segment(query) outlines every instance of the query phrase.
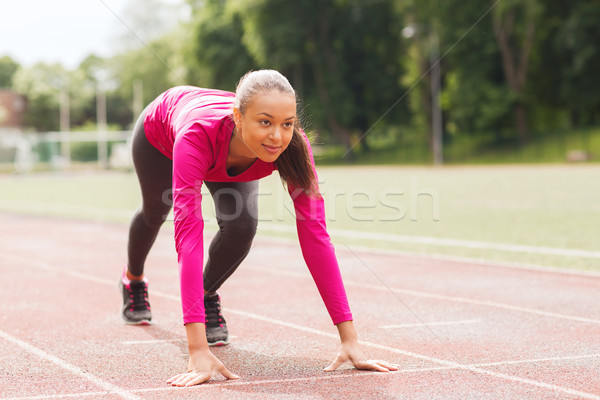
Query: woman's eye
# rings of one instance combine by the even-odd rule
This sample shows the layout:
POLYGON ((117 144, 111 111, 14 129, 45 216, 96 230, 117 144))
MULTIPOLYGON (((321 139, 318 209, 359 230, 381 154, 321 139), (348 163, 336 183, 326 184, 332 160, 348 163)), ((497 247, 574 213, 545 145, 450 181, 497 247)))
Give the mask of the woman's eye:
POLYGON ((266 125, 270 125, 270 121, 266 120, 260 120, 260 124, 263 125, 268 126, 266 125))
POLYGON ((284 123, 284 127, 287 128, 289 128, 293 126, 293 123, 289 122, 285 122, 287 123, 284 123))

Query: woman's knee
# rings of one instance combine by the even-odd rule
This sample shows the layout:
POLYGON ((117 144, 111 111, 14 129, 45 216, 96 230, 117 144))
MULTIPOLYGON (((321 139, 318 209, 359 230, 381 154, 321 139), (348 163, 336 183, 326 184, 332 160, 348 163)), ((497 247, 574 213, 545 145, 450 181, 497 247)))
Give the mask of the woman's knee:
POLYGON ((225 218, 218 221, 221 233, 226 237, 237 238, 235 239, 242 240, 251 241, 256 234, 258 222, 258 219, 251 215, 247 214, 243 214, 236 218, 225 218))
POLYGON ((170 210, 169 206, 157 207, 143 206, 139 211, 139 213, 144 222, 147 226, 156 228, 161 226, 167 218, 170 210))

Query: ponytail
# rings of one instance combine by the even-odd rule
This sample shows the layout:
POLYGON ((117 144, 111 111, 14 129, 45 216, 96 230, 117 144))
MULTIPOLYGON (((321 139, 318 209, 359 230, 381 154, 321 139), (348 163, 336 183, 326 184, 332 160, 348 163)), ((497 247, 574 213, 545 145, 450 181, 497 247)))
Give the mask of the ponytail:
POLYGON ((288 184, 298 188, 302 188, 308 195, 318 195, 318 186, 317 179, 314 172, 313 162, 309 150, 309 140, 302 131, 298 123, 295 123, 292 138, 287 148, 276 160, 275 164, 282 180, 288 184))

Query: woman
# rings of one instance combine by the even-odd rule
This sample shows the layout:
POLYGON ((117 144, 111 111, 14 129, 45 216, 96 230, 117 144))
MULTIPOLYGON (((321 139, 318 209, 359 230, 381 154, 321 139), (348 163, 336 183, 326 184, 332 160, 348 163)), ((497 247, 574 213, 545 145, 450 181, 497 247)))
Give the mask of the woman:
POLYGON ((248 73, 240 80, 235 93, 186 86, 173 88, 162 94, 145 109, 134 128, 133 158, 141 189, 143 202, 131 221, 128 248, 128 263, 120 282, 124 300, 122 315, 127 323, 148 323, 151 319, 144 265, 146 257, 171 207, 169 199, 172 194, 176 246, 180 268, 180 281, 184 324, 186 328, 190 358, 187 372, 170 378, 167 383, 178 386, 188 386, 207 382, 217 371, 229 379, 238 379, 209 351, 209 346, 228 344, 227 325, 220 311, 220 299, 216 291, 235 270, 248 253, 256 231, 258 179, 270 175, 276 168, 287 185, 295 207, 299 239, 304 257, 328 311, 340 335, 341 349, 333 363, 324 370, 332 371, 348 360, 357 368, 381 371, 397 370, 398 366, 384 361, 366 361, 360 352, 350 310, 333 247, 325 228, 324 202, 318 192, 317 179, 309 142, 300 127, 296 112, 296 94, 286 78, 277 71, 262 70, 248 73), (206 265, 203 270, 203 233, 204 223, 201 212, 201 187, 205 183, 214 199, 219 229, 210 246, 206 265))

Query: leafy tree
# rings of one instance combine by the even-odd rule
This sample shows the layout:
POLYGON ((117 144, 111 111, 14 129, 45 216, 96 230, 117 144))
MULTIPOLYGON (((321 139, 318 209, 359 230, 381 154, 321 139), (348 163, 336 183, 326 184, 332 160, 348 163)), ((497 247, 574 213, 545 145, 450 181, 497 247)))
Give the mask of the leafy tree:
POLYGON ((193 57, 193 61, 187 60, 189 66, 188 77, 196 85, 204 87, 213 87, 233 91, 240 77, 249 70, 257 68, 257 64, 243 42, 243 33, 242 20, 244 9, 232 3, 220 0, 193 0, 189 2, 193 9, 192 18, 193 22, 191 28, 193 35, 192 40, 187 50, 193 57))
POLYGON ((556 45, 565 62, 559 87, 561 97, 569 108, 572 124, 576 126, 583 124, 599 123, 600 118, 600 82, 597 77, 600 70, 600 51, 598 47, 600 40, 600 31, 597 26, 600 19, 600 2, 578 1, 570 3, 572 10, 564 22, 556 38, 556 45))
POLYGON ((319 104, 308 111, 315 125, 328 128, 337 140, 348 150, 384 116, 387 123, 395 122, 404 109, 400 107, 393 113, 385 114, 401 95, 402 89, 400 82, 402 67, 399 56, 402 51, 402 44, 399 39, 401 26, 395 2, 383 0, 377 1, 342 0, 331 2, 322 2, 314 0, 300 0, 293 2, 282 0, 257 0, 236 3, 236 7, 232 7, 241 17, 243 29, 242 41, 251 57, 262 67, 276 68, 285 73, 299 89, 306 104, 319 104))
POLYGON ((467 3, 453 0, 441 3, 434 11, 440 28, 441 44, 440 52, 445 57, 440 61, 444 75, 443 106, 449 132, 455 135, 494 133, 499 139, 504 131, 512 126, 509 120, 514 97, 506 83, 502 66, 502 58, 492 28, 492 17, 489 12, 490 4, 487 0, 472 1, 467 3), (450 19, 440 18, 439 14, 446 15, 450 13, 454 16, 450 19))
POLYGON ((12 88, 12 79, 14 75, 19 67, 19 64, 10 57, 8 56, 4 56, 0 58, 0 88, 12 88))
POLYGON ((110 122, 120 124, 124 129, 129 127, 138 116, 133 114, 133 92, 135 84, 141 84, 143 97, 142 102, 144 106, 161 93, 173 86, 189 83, 184 79, 186 73, 182 67, 183 63, 179 58, 180 48, 172 44, 183 38, 173 32, 144 46, 113 57, 106 61, 107 74, 109 83, 107 97, 108 114, 110 122))
POLYGON ((541 4, 536 0, 505 0, 496 4, 493 13, 493 28, 502 55, 503 67, 507 83, 516 98, 514 109, 516 127, 521 144, 528 140, 528 127, 526 106, 523 96, 525 90, 529 68, 531 52, 536 38, 536 29, 542 9, 541 4))
POLYGON ((39 131, 50 131, 59 129, 59 96, 60 90, 68 85, 68 72, 65 68, 58 64, 50 64, 39 63, 29 68, 22 68, 17 71, 13 78, 13 86, 16 91, 26 96, 28 103, 27 109, 24 115, 24 124, 39 131))

